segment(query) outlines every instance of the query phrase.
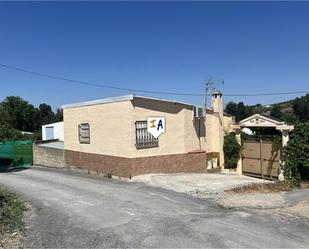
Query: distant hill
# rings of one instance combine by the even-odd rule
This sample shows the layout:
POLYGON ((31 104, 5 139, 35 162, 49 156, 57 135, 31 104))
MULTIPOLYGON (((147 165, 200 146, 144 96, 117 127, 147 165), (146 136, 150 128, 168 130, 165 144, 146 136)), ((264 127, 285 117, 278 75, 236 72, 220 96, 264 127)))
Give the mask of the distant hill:
POLYGON ((287 101, 269 105, 263 105, 259 104, 253 105, 246 105, 242 102, 237 103, 233 102, 228 103, 225 108, 225 112, 231 115, 235 116, 236 122, 238 122, 243 119, 257 113, 263 115, 273 117, 285 121, 285 122, 293 124, 299 121, 303 122, 305 121, 309 121, 309 94, 304 95, 306 96, 299 97, 292 100, 287 101))

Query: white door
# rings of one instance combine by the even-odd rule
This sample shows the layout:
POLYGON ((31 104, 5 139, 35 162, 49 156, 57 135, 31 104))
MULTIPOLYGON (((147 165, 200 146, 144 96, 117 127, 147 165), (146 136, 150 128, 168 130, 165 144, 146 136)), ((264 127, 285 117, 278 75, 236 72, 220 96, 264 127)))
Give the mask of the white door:
POLYGON ((46 131, 45 129, 46 133, 46 140, 54 139, 54 127, 46 127, 46 131))

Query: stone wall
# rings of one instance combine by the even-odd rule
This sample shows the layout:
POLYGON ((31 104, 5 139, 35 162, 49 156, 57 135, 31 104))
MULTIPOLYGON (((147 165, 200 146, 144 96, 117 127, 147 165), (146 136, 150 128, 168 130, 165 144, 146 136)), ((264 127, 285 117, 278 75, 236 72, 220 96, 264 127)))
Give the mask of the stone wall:
MULTIPOLYGON (((197 153, 193 153, 175 154, 159 156, 146 157, 128 158, 80 152, 68 150, 65 150, 65 158, 67 166, 72 166, 82 170, 84 170, 98 174, 111 174, 111 175, 129 178, 136 175, 154 173, 205 173, 213 170, 213 168, 206 165, 206 157, 205 152, 197 153)), ((212 153, 217 156, 217 160, 219 163, 219 153, 212 153)), ((215 166, 217 170, 219 170, 219 166, 215 166)), ((207 153, 208 157, 211 153, 207 153)))
POLYGON ((33 146, 33 164, 48 167, 59 168, 63 168, 66 166, 64 158, 64 150, 60 149, 44 147, 34 143, 33 146))

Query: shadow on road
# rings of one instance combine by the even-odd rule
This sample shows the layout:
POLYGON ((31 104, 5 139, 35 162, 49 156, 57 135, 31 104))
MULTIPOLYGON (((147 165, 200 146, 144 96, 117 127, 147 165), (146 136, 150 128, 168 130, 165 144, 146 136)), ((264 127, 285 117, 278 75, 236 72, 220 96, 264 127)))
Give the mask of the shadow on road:
POLYGON ((29 166, 12 166, 12 160, 6 159, 1 159, 0 162, 0 173, 12 172, 16 172, 25 170, 29 169, 29 166))
POLYGON ((4 167, 5 166, 0 166, 0 173, 16 172, 17 172, 29 169, 29 167, 14 167, 10 166, 4 167))

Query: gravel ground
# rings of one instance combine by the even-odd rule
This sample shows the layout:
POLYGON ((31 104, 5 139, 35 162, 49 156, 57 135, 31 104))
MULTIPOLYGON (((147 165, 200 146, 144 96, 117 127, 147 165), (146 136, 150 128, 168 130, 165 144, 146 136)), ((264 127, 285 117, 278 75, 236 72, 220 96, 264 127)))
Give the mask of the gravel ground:
POLYGON ((225 190, 227 190, 245 185, 259 183, 271 183, 270 181, 244 176, 233 175, 218 173, 213 174, 153 174, 136 176, 130 180, 134 182, 140 182, 152 186, 160 187, 178 192, 186 193, 199 198, 213 199, 221 206, 227 208, 271 209, 282 214, 291 214, 303 217, 308 219, 309 207, 308 203, 309 195, 309 189, 297 190, 286 192, 264 193, 226 193, 225 190))
POLYGON ((73 173, 56 170, 31 169, 17 172, 0 173, 0 183, 6 186, 17 193, 32 206, 32 211, 29 217, 29 227, 23 247, 28 248, 83 248, 128 247, 213 248, 309 248, 308 236, 309 232, 309 224, 307 220, 299 220, 292 218, 288 220, 255 212, 250 210, 231 210, 222 208, 212 199, 201 199, 185 194, 147 186, 145 184, 120 182, 103 178, 77 175, 73 173))

